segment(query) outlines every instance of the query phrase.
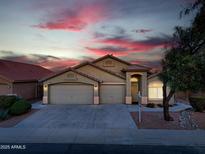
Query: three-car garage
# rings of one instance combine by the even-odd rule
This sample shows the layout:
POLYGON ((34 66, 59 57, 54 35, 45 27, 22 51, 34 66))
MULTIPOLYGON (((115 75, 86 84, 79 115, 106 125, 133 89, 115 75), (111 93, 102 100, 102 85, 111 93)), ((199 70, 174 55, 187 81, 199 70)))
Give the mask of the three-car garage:
MULTIPOLYGON (((113 76, 109 76, 111 77, 118 82, 110 82, 101 80, 83 73, 72 69, 53 76, 44 81, 44 97, 43 99, 45 103, 50 104, 121 104, 125 103, 125 80, 118 77, 113 76)), ((107 80, 109 80, 108 77, 107 80)))
MULTIPOLYGON (((49 86, 49 103, 52 104, 93 104, 94 98, 94 87, 93 85, 78 83, 80 84, 72 83, 63 83, 65 84, 59 83, 61 84, 54 84, 49 86)), ((99 92, 100 100, 100 104, 123 104, 125 101, 125 85, 121 84, 107 84, 103 85, 103 83, 100 87, 99 92)))

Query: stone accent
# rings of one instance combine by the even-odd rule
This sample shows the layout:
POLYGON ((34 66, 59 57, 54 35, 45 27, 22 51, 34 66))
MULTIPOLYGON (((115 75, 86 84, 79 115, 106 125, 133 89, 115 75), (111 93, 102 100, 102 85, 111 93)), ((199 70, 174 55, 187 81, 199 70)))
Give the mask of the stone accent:
POLYGON ((147 97, 141 97, 141 104, 147 104, 147 97))
POLYGON ((43 96, 43 104, 48 104, 48 97, 47 96, 43 96))
POLYGON ((127 105, 132 104, 132 97, 130 96, 126 96, 126 104, 129 104, 127 105))
POLYGON ((94 96, 94 104, 96 105, 100 104, 99 100, 99 96, 94 96))

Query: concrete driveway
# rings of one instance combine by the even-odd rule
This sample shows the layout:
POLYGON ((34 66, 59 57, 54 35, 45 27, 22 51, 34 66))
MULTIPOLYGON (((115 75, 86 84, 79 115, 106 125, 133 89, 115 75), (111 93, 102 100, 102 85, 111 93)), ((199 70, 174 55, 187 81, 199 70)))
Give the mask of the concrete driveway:
POLYGON ((80 129, 112 129, 112 128, 116 129, 137 128, 131 116, 130 115, 129 110, 130 106, 125 105, 121 104, 117 104, 115 105, 48 105, 21 122, 14 127, 19 128, 57 128, 80 129))

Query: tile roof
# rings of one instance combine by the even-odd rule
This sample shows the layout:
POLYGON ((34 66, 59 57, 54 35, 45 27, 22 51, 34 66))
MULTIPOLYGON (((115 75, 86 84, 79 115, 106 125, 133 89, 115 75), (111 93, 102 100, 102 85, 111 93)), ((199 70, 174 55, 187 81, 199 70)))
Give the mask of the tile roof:
POLYGON ((159 76, 160 72, 159 72, 152 74, 148 76, 148 79, 150 79, 154 77, 159 76))
POLYGON ((146 66, 135 64, 131 65, 127 67, 128 68, 121 70, 125 72, 140 71, 148 71, 152 68, 150 68, 146 66))
POLYGON ((0 60, 0 76, 3 78, 12 82, 17 82, 34 81, 39 80, 47 75, 52 73, 53 72, 49 70, 37 65, 23 63, 11 61, 5 60, 0 60))

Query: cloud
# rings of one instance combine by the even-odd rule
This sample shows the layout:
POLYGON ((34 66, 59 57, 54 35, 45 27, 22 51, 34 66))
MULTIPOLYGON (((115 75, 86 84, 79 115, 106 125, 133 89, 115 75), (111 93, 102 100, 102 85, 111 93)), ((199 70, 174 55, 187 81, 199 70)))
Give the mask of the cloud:
POLYGON ((150 32, 154 31, 151 29, 136 29, 135 32, 138 33, 144 34, 150 32))
POLYGON ((101 5, 97 4, 92 4, 94 5, 86 5, 78 7, 72 9, 68 8, 58 12, 57 14, 51 17, 51 19, 50 19, 44 23, 42 23, 32 26, 34 27, 42 29, 55 30, 61 30, 72 31, 77 32, 82 30, 88 26, 89 25, 94 24, 100 21, 104 18, 103 12, 105 12, 105 8, 101 5))
POLYGON ((123 35, 127 32, 126 31, 123 27, 119 26, 113 26, 107 25, 103 25, 102 27, 101 25, 101 29, 104 31, 107 31, 109 33, 113 33, 119 35, 123 35))
POLYGON ((79 63, 80 61, 80 59, 66 58, 61 58, 49 55, 34 54, 30 54, 24 55, 25 54, 20 54, 10 51, 0 51, 1 59, 9 60, 14 61, 26 63, 32 64, 39 65, 46 68, 51 70, 58 71, 60 69, 62 69, 67 67, 72 66, 79 63))
POLYGON ((152 50, 156 48, 162 48, 166 45, 169 40, 169 38, 162 36, 164 37, 148 37, 144 40, 134 40, 125 36, 121 37, 123 36, 118 37, 118 36, 116 37, 103 39, 95 40, 95 42, 106 45, 111 45, 115 47, 126 48, 128 52, 146 52, 152 50))
POLYGON ((135 60, 130 62, 133 64, 139 64, 143 65, 148 66, 154 69, 160 70, 162 66, 161 65, 161 61, 160 60, 150 61, 139 60, 135 60))

